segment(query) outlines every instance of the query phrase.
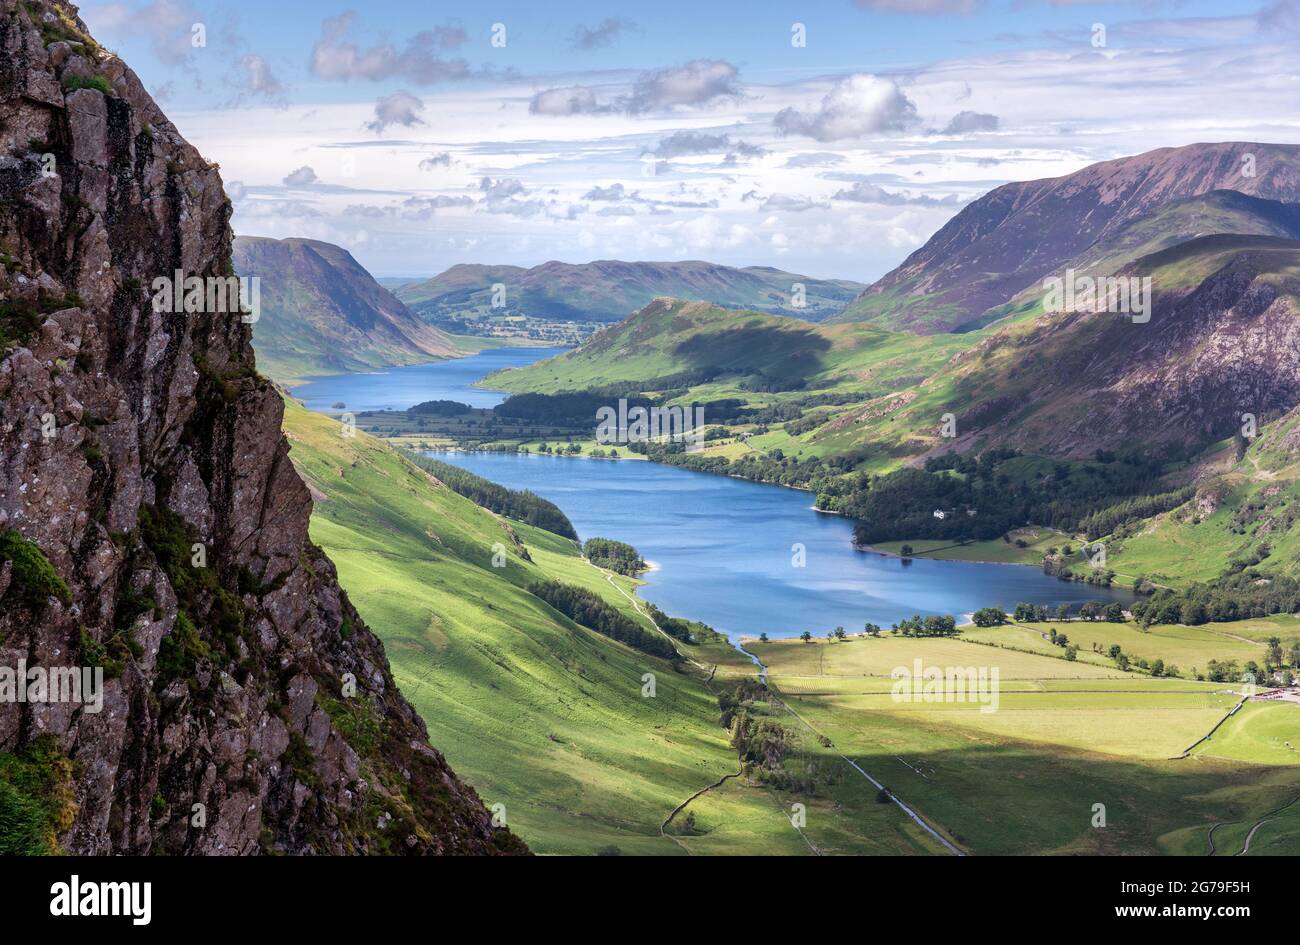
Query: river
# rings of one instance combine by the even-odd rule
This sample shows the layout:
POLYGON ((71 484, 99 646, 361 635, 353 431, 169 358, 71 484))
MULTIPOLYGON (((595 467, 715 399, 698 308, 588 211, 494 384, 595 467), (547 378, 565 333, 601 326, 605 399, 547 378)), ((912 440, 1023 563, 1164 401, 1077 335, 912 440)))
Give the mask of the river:
MULTIPOLYGON (((912 614, 967 614, 982 606, 1000 605, 1010 610, 1019 601, 1051 605, 1097 600, 1130 600, 1127 595, 1051 578, 1034 567, 916 559, 908 561, 853 549, 851 520, 814 511, 811 493, 635 460, 604 460, 543 455, 452 451, 434 455, 512 489, 529 489, 559 505, 583 538, 598 536, 630 542, 654 565, 639 594, 672 615, 701 620, 732 636, 764 632, 773 637, 793 636, 807 630, 820 636, 838 626, 857 633, 867 621, 886 626, 912 614)), ((555 349, 496 349, 470 358, 372 374, 320 378, 293 391, 299 397, 315 386, 307 405, 322 411, 341 401, 351 410, 401 409, 423 400, 480 398, 476 406, 498 403, 503 395, 467 386, 493 369, 524 364, 555 354, 555 349)))

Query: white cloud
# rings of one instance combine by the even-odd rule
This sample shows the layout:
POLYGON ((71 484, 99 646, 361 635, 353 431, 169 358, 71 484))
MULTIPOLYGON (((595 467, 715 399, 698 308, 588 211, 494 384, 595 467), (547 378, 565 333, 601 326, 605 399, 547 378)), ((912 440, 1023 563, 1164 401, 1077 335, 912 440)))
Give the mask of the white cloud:
POLYGON ((314 169, 310 166, 305 165, 298 168, 283 178, 283 183, 286 187, 295 188, 305 188, 317 183, 319 179, 314 169))
POLYGON ((424 110, 424 103, 418 98, 405 91, 399 91, 378 100, 375 105, 375 118, 366 124, 367 128, 377 133, 381 133, 391 126, 409 127, 425 124, 418 114, 424 110))
POLYGON ((954 135, 995 131, 999 128, 1000 121, 997 115, 972 111, 961 111, 954 116, 945 127, 941 133, 947 135, 954 135))
POLYGON ((574 86, 565 88, 557 88, 540 91, 531 100, 528 111, 532 114, 558 116, 584 114, 599 114, 608 108, 599 104, 593 91, 587 87, 574 86))
POLYGON ((706 105, 724 98, 738 98, 740 93, 736 83, 738 71, 734 65, 720 60, 694 60, 681 67, 667 68, 644 73, 638 77, 626 102, 626 109, 632 113, 686 106, 706 105))
POLYGON ((824 142, 859 138, 883 132, 902 131, 918 121, 916 106, 893 80, 868 74, 854 74, 841 80, 825 95, 816 111, 802 112, 790 107, 778 112, 773 121, 779 133, 790 135, 804 135, 824 142))

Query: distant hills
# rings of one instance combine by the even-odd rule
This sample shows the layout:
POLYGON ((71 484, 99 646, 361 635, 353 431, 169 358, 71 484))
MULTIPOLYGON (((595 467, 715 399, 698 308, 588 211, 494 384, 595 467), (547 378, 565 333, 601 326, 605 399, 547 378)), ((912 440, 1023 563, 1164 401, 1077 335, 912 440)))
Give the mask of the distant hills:
POLYGON ((1097 248, 1143 236, 1169 242, 1218 231, 1287 235, 1293 222, 1268 218, 1277 211, 1232 198, 1214 202, 1177 206, 1183 199, 1225 190, 1281 203, 1300 203, 1300 146, 1231 142, 1160 149, 1135 156, 1098 163, 1063 177, 1005 184, 967 206, 898 267, 872 285, 835 317, 839 321, 868 321, 920 334, 971 329, 998 316, 997 308, 1076 258, 1096 254, 1097 248), (1135 230, 1134 225, 1145 218, 1147 223, 1135 230))
POLYGON ((234 266, 239 275, 260 277, 261 313, 254 327, 254 344, 260 370, 277 379, 366 370, 389 366, 419 363, 463 353, 447 334, 421 321, 400 301, 382 286, 344 249, 326 242, 294 238, 279 240, 261 237, 239 236, 234 243, 234 266))
POLYGON ((738 268, 698 261, 664 262, 630 262, 602 260, 584 264, 549 262, 530 268, 512 266, 456 265, 430 280, 399 287, 395 294, 413 310, 427 320, 470 312, 493 313, 493 285, 504 285, 506 304, 494 311, 558 320, 617 322, 661 296, 707 301, 728 308, 741 308, 817 321, 833 316, 867 287, 849 280, 822 280, 767 267, 738 268), (796 285, 803 286, 803 307, 795 304, 796 285))
POLYGON ((752 403, 801 408, 800 421, 761 442, 780 449, 869 458, 872 469, 919 462, 939 451, 977 452, 996 445, 1079 459, 1098 450, 1192 453, 1235 433, 1247 413, 1265 421, 1300 406, 1300 159, 1300 148, 1265 144, 1214 144, 1172 149, 1102 163, 1063 178, 1002 186, 969 206, 894 272, 863 293, 846 312, 819 325, 661 298, 566 356, 495 376, 494 383, 512 390, 544 392, 638 382, 648 391, 688 388, 698 400, 736 392, 752 403), (1147 323, 1107 311, 1046 311, 1042 279, 1066 272, 1151 280, 1153 307, 1147 323), (938 427, 946 414, 956 418, 957 437, 941 438, 938 427), (1255 177, 1240 175, 1253 154, 1255 177))

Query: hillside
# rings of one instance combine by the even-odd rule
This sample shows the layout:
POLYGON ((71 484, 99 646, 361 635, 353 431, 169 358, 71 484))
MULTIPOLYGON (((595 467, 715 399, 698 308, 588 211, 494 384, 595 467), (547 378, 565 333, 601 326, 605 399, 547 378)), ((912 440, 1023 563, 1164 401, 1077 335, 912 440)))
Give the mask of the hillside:
POLYGON ((820 280, 767 267, 738 268, 697 261, 667 262, 630 262, 602 260, 584 264, 550 262, 527 269, 513 266, 456 265, 430 280, 396 289, 398 297, 425 319, 463 312, 491 312, 492 286, 500 283, 506 290, 504 312, 558 320, 616 322, 660 296, 706 301, 729 308, 744 308, 819 322, 840 310, 865 287, 847 280, 820 280), (791 302, 796 282, 805 286, 806 305, 800 309, 791 302))
POLYGON ((1225 189, 1255 197, 1287 203, 1300 202, 1300 146, 1231 142, 1162 149, 1096 164, 1064 177, 1006 184, 968 205, 905 261, 862 293, 835 320, 870 321, 894 328, 926 333, 960 330, 980 321, 988 310, 1001 305, 1132 223, 1176 200, 1225 189), (1254 176, 1246 176, 1247 156, 1253 156, 1254 176))
MULTIPOLYGON (((489 805, 503 804, 510 825, 539 853, 591 853, 615 849, 628 854, 681 854, 679 842, 659 834, 659 824, 678 803, 737 767, 727 731, 718 724, 718 703, 700 668, 686 662, 681 668, 622 646, 563 617, 526 590, 536 579, 558 580, 592 590, 643 626, 651 626, 626 597, 636 582, 597 570, 581 557, 576 543, 523 523, 498 517, 448 489, 388 446, 362 433, 344 439, 338 423, 287 402, 284 423, 295 466, 311 485, 315 499, 311 536, 336 562, 352 601, 386 642, 398 684, 424 717, 434 738, 489 805), (654 698, 642 694, 647 671, 657 679, 654 698), (505 567, 491 566, 496 548, 506 551, 505 567)), ((808 852, 767 790, 741 784, 713 811, 715 830, 699 840, 701 852, 808 852)), ((905 817, 868 799, 860 805, 861 818, 833 829, 857 843, 857 852, 927 853, 932 848, 912 837, 905 817)), ((722 647, 682 647, 692 659, 732 661, 734 652, 722 647)))
POLYGON ((394 683, 383 648, 340 589, 332 562, 308 537, 311 497, 288 460, 279 392, 257 372, 249 331, 231 300, 203 311, 160 311, 148 289, 178 271, 206 281, 230 278, 231 209, 217 169, 188 144, 124 63, 93 40, 69 3, 0 2, 0 467, 0 646, 7 667, 25 659, 62 672, 90 666, 104 670, 103 712, 74 697, 0 703, 0 851, 92 855, 483 854, 527 852, 429 743, 425 725, 394 683), (58 162, 56 176, 41 172, 47 152, 58 162))
POLYGON ((1164 448, 1196 451, 1240 428, 1243 412, 1263 416, 1287 411, 1300 402, 1300 379, 1294 367, 1300 354, 1300 242, 1261 236, 1214 235, 1190 240, 1134 261, 1120 272, 1151 277, 1155 293, 1150 322, 1141 325, 1122 315, 1087 311, 1036 315, 984 336, 917 387, 911 402, 885 416, 873 417, 874 404, 864 405, 854 421, 813 432, 811 439, 844 447, 863 442, 911 442, 918 453, 930 447, 966 451, 997 444, 1080 458, 1100 449, 1123 450, 1139 444, 1145 453, 1164 448), (947 412, 956 416, 957 439, 945 442, 934 420, 947 412))
POLYGON ((260 278, 261 312, 252 329, 260 370, 278 380, 418 363, 460 354, 455 341, 443 332, 418 320, 397 298, 379 284, 345 249, 325 242, 295 238, 279 240, 242 235, 234 240, 234 267, 241 276, 260 278))
POLYGON ((818 390, 840 384, 857 392, 892 390, 917 382, 963 345, 960 339, 948 337, 925 338, 866 325, 818 325, 752 311, 737 311, 706 303, 659 298, 617 324, 602 330, 581 348, 528 367, 495 373, 485 383, 505 390, 551 392, 638 381, 649 389, 688 386, 714 392, 729 388, 757 394, 818 390))

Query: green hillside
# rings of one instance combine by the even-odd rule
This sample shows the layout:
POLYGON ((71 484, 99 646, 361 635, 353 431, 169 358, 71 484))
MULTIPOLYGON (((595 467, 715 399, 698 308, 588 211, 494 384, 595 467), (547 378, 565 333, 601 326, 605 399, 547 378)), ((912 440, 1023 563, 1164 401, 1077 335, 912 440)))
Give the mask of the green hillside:
MULTIPOLYGON (((364 434, 346 440, 338 423, 288 402, 284 419, 293 461, 317 498, 310 535, 332 558, 353 603, 384 641, 396 680, 428 724, 431 740, 489 805, 504 804, 509 825, 538 853, 592 853, 616 847, 624 853, 679 854, 685 849, 679 840, 659 835, 659 826, 673 809, 691 795, 738 768, 704 672, 688 661, 680 667, 638 653, 572 623, 526 591, 527 584, 547 578, 587 587, 650 629, 627 595, 635 582, 596 569, 582 558, 576 543, 537 528, 500 518, 451 491, 384 444, 364 434), (642 696, 645 673, 655 674, 656 695, 642 696), (505 568, 492 567, 494 549, 506 552, 505 568)), ((742 841, 747 852, 809 852, 780 811, 777 800, 761 787, 737 785, 720 800, 710 799, 709 831, 687 840, 702 852, 732 850, 742 841)), ((922 852, 929 849, 897 810, 867 803, 851 834, 856 852, 922 852)), ((683 648, 696 660, 713 663, 708 648, 683 648)), ((729 662, 735 653, 726 647, 717 655, 729 662)))

